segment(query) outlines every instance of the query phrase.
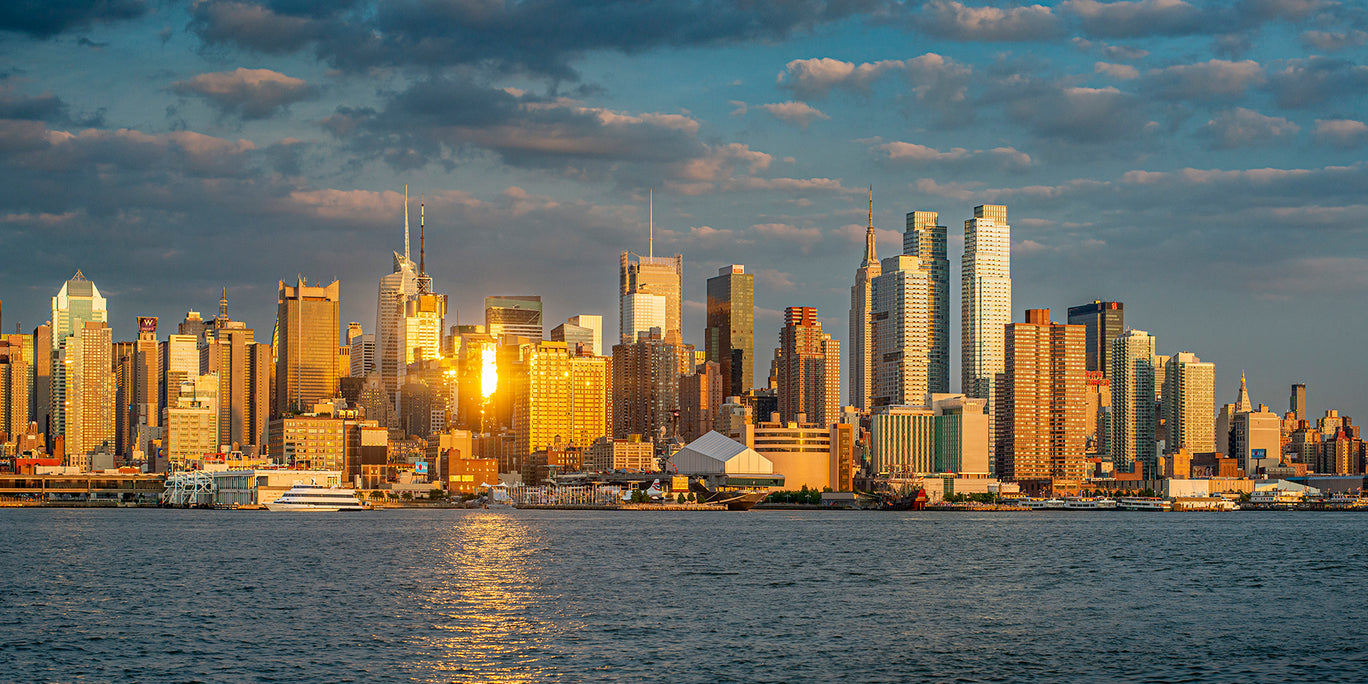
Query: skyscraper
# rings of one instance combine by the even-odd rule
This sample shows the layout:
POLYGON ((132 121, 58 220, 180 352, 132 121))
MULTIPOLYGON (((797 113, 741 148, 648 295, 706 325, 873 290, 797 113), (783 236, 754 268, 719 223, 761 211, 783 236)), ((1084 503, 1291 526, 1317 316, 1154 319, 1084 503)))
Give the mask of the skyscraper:
POLYGON ((108 322, 107 302, 93 283, 78 270, 72 278, 64 284, 57 295, 52 298, 52 332, 51 339, 53 351, 58 350, 66 339, 76 334, 88 322, 108 322))
POLYGON ((1154 439, 1155 421, 1155 338, 1142 330, 1127 330, 1112 341, 1112 366, 1109 380, 1112 393, 1112 433, 1108 445, 1112 460, 1119 472, 1130 472, 1137 463, 1144 465, 1146 477, 1156 476, 1158 463, 1154 439))
POLYGON ((961 356, 962 390, 968 396, 989 399, 990 412, 993 406, 992 389, 995 376, 1003 370, 1005 363, 1004 338, 1005 326, 1011 322, 1012 285, 1010 271, 1010 227, 1007 222, 1005 205, 982 205, 974 208, 974 218, 965 221, 965 248, 962 258, 962 317, 961 356))
POLYGON ((1289 411, 1294 414, 1294 418, 1299 421, 1306 419, 1306 385, 1303 383, 1296 383, 1291 385, 1289 404, 1289 411))
POLYGON ((116 386, 112 362, 112 344, 111 331, 104 322, 88 321, 71 336, 65 339, 59 352, 59 367, 63 386, 63 404, 54 411, 56 415, 56 430, 65 436, 65 450, 69 458, 76 459, 96 453, 113 454, 116 446, 116 386))
POLYGON ((227 313, 226 291, 214 329, 206 332, 206 341, 201 350, 201 369, 216 378, 215 404, 217 429, 214 445, 231 448, 235 443, 245 453, 265 454, 268 445, 266 432, 269 419, 270 387, 270 349, 268 345, 256 342, 254 331, 241 322, 231 320, 227 313))
POLYGON ((788 307, 785 311, 785 325, 779 334, 780 344, 775 357, 778 381, 777 393, 781 422, 799 421, 798 414, 804 414, 806 423, 815 424, 824 428, 838 422, 840 405, 840 343, 824 332, 814 307, 788 307))
POLYGON ((932 326, 932 272, 922 267, 918 256, 900 255, 883 259, 878 277, 873 278, 871 286, 873 309, 871 332, 872 390, 869 399, 871 408, 894 405, 922 405, 930 390, 930 330, 932 326))
POLYGON ((693 347, 683 343, 677 330, 663 335, 642 336, 636 341, 614 346, 612 361, 613 427, 614 437, 623 438, 637 433, 650 441, 672 437, 676 430, 676 415, 679 409, 679 378, 693 368, 693 347))
POLYGON ((874 308, 872 294, 872 281, 881 274, 881 265, 878 259, 876 245, 877 238, 872 219, 872 188, 870 192, 868 221, 865 239, 864 257, 856 273, 855 282, 851 290, 851 305, 849 321, 850 340, 849 385, 849 403, 862 411, 869 411, 872 407, 875 339, 873 328, 874 308))
POLYGON ((1053 494, 1062 486, 1064 491, 1074 490, 1087 475, 1086 446, 1084 327, 1051 323, 1049 309, 1027 309, 1025 322, 1009 324, 1004 331, 1005 367, 997 393, 997 438, 995 442, 996 473, 999 478, 1040 483, 1035 489, 1045 494, 1053 494))
POLYGON ((274 415, 311 410, 314 403, 336 395, 338 374, 336 370, 340 312, 340 286, 337 280, 326 286, 308 286, 301 276, 293 287, 280 280, 278 286, 278 306, 274 355, 276 359, 274 415))
POLYGON ((719 363, 724 392, 728 396, 741 396, 753 383, 754 345, 754 275, 745 273, 744 266, 735 264, 721 268, 718 275, 707 280, 707 326, 705 332, 705 351, 707 360, 719 363))
POLYGON ((0 442, 11 440, 17 435, 23 433, 28 427, 31 366, 24 350, 26 336, 17 334, 8 336, 0 335, 0 442))
POLYGON ((662 334, 667 334, 671 331, 679 332, 682 340, 682 278, 683 274, 682 255, 676 254, 672 257, 654 257, 653 242, 653 198, 652 194, 647 257, 624 251, 620 254, 619 286, 620 306, 620 341, 634 342, 626 323, 625 303, 621 298, 634 293, 644 293, 665 297, 665 324, 662 334))
POLYGON ((1119 302, 1108 302, 1097 300, 1091 303, 1068 308, 1068 323, 1074 325, 1084 325, 1086 329, 1086 358, 1088 371, 1102 373, 1104 377, 1110 377, 1110 365, 1111 343, 1124 329, 1123 316, 1123 304, 1119 302))
POLYGON ((399 392, 407 363, 405 310, 408 299, 418 293, 417 268, 410 257, 407 186, 405 187, 404 226, 404 251, 401 255, 398 251, 392 252, 392 273, 383 276, 379 282, 377 304, 377 317, 375 331, 375 362, 384 387, 388 393, 392 404, 397 405, 399 392))
POLYGON ((950 393, 950 303, 951 291, 949 287, 950 267, 947 255, 947 227, 938 225, 938 212, 914 211, 906 214, 906 231, 903 237, 903 254, 917 257, 921 268, 929 271, 929 320, 927 332, 928 385, 930 393, 950 393))
POLYGON ((558 326, 551 331, 551 340, 566 342, 573 355, 577 346, 588 352, 591 356, 603 356, 602 335, 602 315, 579 314, 571 317, 565 323, 558 326))
POLYGON ((635 292, 620 297, 622 336, 621 343, 635 342, 642 333, 651 333, 654 329, 662 338, 666 329, 666 309, 668 305, 666 297, 642 292, 635 292))
POLYGON ((401 378, 410 363, 421 360, 435 360, 441 358, 441 346, 448 295, 433 292, 432 279, 425 271, 425 215, 424 206, 420 201, 420 256, 418 274, 415 280, 417 291, 403 299, 401 334, 402 365, 401 378))
POLYGON ((599 438, 611 436, 612 428, 611 403, 611 379, 610 358, 600 356, 577 355, 570 348, 569 357, 570 432, 567 441, 570 446, 586 450, 599 438))
POLYGON ((1196 355, 1188 352, 1181 352, 1171 357, 1166 366, 1161 414, 1165 418, 1166 440, 1165 453, 1175 453, 1184 448, 1191 453, 1205 453, 1217 450, 1214 433, 1214 364, 1201 361, 1196 355))
POLYGON ((509 335, 527 338, 536 341, 543 339, 543 312, 541 296, 511 296, 490 296, 485 298, 485 311, 486 331, 497 341, 502 344, 504 336, 509 335))

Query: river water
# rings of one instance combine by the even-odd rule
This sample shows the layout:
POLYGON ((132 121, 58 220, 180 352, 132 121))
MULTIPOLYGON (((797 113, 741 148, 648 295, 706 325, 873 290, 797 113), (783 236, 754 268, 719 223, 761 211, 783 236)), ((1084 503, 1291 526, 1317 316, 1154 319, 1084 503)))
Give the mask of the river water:
POLYGON ((1368 681, 1368 517, 1349 513, 1208 513, 1038 512, 1028 513, 419 511, 397 510, 351 514, 235 511, 0 509, 0 681, 405 682, 669 681, 674 682, 1127 681, 1368 681))

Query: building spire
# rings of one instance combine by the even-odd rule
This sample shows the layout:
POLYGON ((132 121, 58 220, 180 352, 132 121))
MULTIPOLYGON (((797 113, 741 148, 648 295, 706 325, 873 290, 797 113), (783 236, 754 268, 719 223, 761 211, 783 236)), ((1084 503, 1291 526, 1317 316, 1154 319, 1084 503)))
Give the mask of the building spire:
POLYGON ((1246 386, 1246 380, 1245 373, 1242 369, 1239 394, 1237 399, 1236 408, 1236 413, 1251 411, 1253 407, 1248 394, 1246 386))
POLYGON ((872 219, 873 208, 872 191, 872 184, 869 193, 869 208, 868 223, 866 237, 866 247, 863 266, 867 267, 872 264, 878 262, 876 247, 876 234, 872 219))
POLYGON ((226 293, 226 285, 222 291, 221 298, 219 302, 219 319, 224 320, 229 320, 228 311, 228 299, 226 293))
POLYGON ((430 294, 431 290, 431 278, 426 275, 425 268, 425 202, 423 196, 420 196, 420 253, 419 272, 416 282, 419 294, 430 294))
POLYGON ((648 223, 649 227, 648 248, 648 257, 653 258, 653 189, 648 189, 648 223))
POLYGON ((405 184, 404 219, 404 256, 406 260, 410 260, 409 229, 408 204, 408 185, 405 184))

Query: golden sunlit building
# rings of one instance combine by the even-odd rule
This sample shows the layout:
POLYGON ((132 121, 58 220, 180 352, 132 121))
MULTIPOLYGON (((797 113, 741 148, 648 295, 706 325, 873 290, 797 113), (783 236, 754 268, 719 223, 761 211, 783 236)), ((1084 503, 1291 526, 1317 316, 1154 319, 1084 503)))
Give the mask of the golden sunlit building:
POLYGON ((279 281, 275 345, 276 368, 274 415, 306 410, 317 402, 331 398, 336 395, 338 376, 337 370, 340 310, 340 288, 337 280, 326 286, 308 286, 302 276, 294 287, 279 281))
POLYGON ((1085 393, 1086 345, 1084 326, 1051 323, 1049 309, 1034 309, 1026 311, 1026 322, 1008 324, 1005 333, 1005 370, 999 377, 996 453, 997 476, 1002 479, 1020 481, 1070 480, 1076 482, 1087 476, 1086 446, 1087 432, 1085 393))
POLYGON ((571 437, 571 373, 567 345, 561 342, 541 341, 526 341, 516 346, 518 362, 507 374, 500 369, 500 384, 509 386, 512 402, 512 425, 515 441, 515 453, 525 457, 540 449, 553 448, 568 444, 571 437))
POLYGON ((569 357, 570 383, 571 423, 568 443, 575 448, 586 449, 598 439, 611 435, 612 426, 611 405, 611 382, 610 359, 606 357, 585 355, 569 357))

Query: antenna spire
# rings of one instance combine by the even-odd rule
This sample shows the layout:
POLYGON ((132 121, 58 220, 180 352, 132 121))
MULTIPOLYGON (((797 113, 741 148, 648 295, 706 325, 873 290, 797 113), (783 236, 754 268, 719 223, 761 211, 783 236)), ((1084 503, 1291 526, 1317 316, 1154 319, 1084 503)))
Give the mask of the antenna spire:
POLYGON ((405 183, 404 217, 404 256, 407 261, 410 257, 409 234, 408 199, 408 185, 405 183))
POLYGON ((872 185, 869 185, 869 205, 868 224, 869 228, 873 226, 872 216, 873 210, 872 185))
POLYGON ((420 197, 420 275, 425 275, 425 230, 424 203, 423 198, 420 197))
POLYGON ((648 204, 649 226, 648 251, 648 257, 653 258, 653 188, 648 191, 648 204))

